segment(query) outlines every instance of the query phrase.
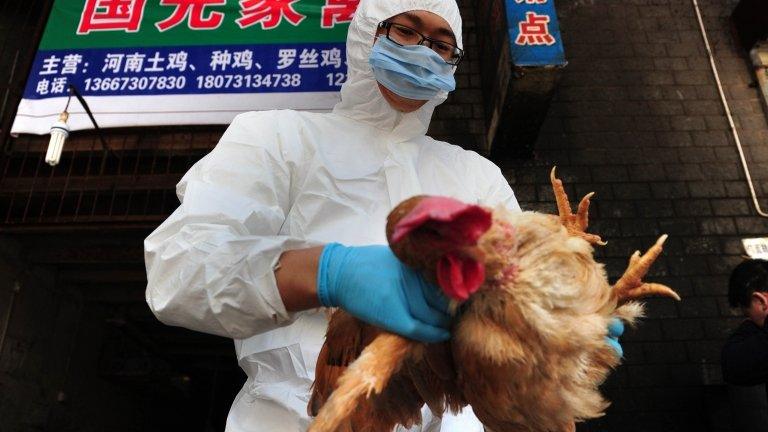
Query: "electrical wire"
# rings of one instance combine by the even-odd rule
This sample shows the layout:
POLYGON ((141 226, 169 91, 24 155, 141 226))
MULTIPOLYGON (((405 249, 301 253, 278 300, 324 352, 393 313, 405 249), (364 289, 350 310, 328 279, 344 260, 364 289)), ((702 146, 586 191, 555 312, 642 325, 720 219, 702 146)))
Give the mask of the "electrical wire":
POLYGON ((65 110, 65 112, 72 98, 73 94, 84 108, 94 127, 100 140, 102 146, 104 150, 114 157, 119 160, 120 158, 109 146, 104 138, 103 133, 101 129, 97 123, 91 111, 89 106, 83 97, 77 89, 73 84, 69 84, 69 96, 65 110))
MULTIPOLYGON (((101 146, 104 150, 106 152, 113 156, 118 160, 120 160, 120 156, 115 153, 104 138, 104 134, 93 116, 91 108, 77 89, 73 84, 69 84, 69 99, 67 99, 67 107, 69 107, 69 101, 72 100, 72 96, 75 96, 85 110, 85 112, 91 120, 91 122, 96 130, 96 135, 98 135, 101 142, 101 146)), ((99 174, 103 171, 106 158, 102 160, 102 166, 99 174)), ((68 110, 65 107, 64 111, 68 110)))
POLYGON ((72 90, 70 89, 68 97, 67 102, 63 111, 63 112, 67 112, 72 98, 72 90))

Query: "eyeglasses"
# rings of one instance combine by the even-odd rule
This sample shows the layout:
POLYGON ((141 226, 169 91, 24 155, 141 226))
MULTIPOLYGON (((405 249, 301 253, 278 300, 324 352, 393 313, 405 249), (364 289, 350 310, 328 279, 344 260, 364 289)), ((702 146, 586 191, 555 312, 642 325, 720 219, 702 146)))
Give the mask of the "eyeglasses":
POLYGON ((454 66, 458 65, 464 55, 464 51, 452 43, 446 41, 438 40, 425 36, 418 31, 410 27, 401 24, 385 21, 378 23, 378 28, 386 31, 385 36, 393 42, 401 46, 420 45, 424 45, 430 48, 443 58, 449 64, 454 66))

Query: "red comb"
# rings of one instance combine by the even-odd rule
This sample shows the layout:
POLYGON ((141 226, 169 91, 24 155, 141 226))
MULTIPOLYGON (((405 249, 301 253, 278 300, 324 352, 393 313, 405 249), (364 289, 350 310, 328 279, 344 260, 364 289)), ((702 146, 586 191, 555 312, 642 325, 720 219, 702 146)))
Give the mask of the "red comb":
POLYGON ((429 222, 436 222, 451 223, 453 233, 460 234, 455 240, 467 245, 472 245, 490 228, 492 221, 491 213, 481 206, 467 204, 453 198, 437 196, 424 198, 403 218, 395 225, 390 242, 394 244, 416 229, 429 222))

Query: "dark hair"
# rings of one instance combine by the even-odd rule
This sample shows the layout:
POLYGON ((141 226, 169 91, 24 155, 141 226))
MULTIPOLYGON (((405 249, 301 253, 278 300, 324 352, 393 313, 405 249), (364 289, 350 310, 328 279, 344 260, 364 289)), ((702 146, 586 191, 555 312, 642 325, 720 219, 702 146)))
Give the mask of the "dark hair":
POLYGON ((729 281, 728 300, 731 307, 748 307, 750 303, 750 299, 753 292, 758 291, 763 292, 768 291, 768 261, 760 259, 751 259, 743 262, 736 266, 732 272, 729 281))

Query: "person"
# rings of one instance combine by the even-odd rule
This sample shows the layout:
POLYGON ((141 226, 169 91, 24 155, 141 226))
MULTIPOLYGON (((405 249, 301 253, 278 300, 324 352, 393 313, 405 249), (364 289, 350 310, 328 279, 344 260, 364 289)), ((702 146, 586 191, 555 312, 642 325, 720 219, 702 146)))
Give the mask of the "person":
MULTIPOLYGON (((181 204, 144 242, 148 283, 145 296, 150 309, 163 323, 233 338, 238 362, 248 377, 230 409, 226 432, 303 431, 308 427, 307 401, 328 320, 322 306, 337 306, 363 320, 412 339, 429 342, 444 340, 450 336, 446 301, 433 286, 402 265, 386 247, 385 222, 388 212, 399 202, 417 194, 443 195, 492 207, 502 205, 513 211, 521 210, 510 187, 498 167, 478 154, 425 136, 433 111, 455 87, 454 70, 462 56, 461 18, 455 0, 362 0, 350 25, 347 40, 348 77, 341 90, 341 99, 330 114, 286 110, 243 113, 235 118, 215 148, 188 171, 176 187, 181 204)), ((469 407, 457 415, 433 416, 425 407, 422 425, 411 430, 472 432, 484 429, 469 407)))
POLYGON ((728 338, 722 350, 721 366, 724 380, 728 384, 728 396, 731 408, 731 419, 734 430, 740 432, 768 432, 768 365, 768 287, 768 260, 752 259, 738 264, 730 275, 728 297, 731 307, 740 309, 746 318, 728 338))
POLYGON ((728 338, 722 350, 722 359, 721 363, 724 380, 730 384, 743 386, 764 384, 768 382, 768 261, 759 259, 751 259, 743 262, 736 266, 731 275, 729 281, 728 300, 731 307, 740 308, 746 318, 728 338))

